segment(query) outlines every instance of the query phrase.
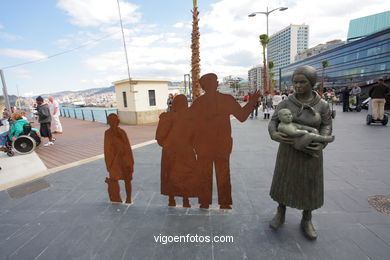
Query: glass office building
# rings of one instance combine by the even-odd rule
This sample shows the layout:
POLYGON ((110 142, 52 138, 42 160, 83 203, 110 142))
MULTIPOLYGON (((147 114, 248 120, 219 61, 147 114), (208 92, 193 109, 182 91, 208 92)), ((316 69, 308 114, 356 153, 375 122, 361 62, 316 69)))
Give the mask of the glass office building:
POLYGON ((318 82, 321 82, 322 70, 322 61, 328 61, 329 67, 325 69, 325 80, 324 87, 331 87, 338 89, 353 83, 361 86, 365 86, 373 83, 378 77, 382 76, 386 79, 390 79, 390 28, 385 30, 372 34, 364 38, 342 45, 338 47, 284 67, 280 69, 281 74, 279 87, 281 91, 291 89, 292 85, 291 80, 293 71, 298 67, 304 65, 309 65, 317 68, 318 82))
POLYGON ((386 29, 390 27, 390 11, 384 12, 372 15, 351 20, 349 24, 349 28, 348 32, 347 41, 352 41, 386 29))

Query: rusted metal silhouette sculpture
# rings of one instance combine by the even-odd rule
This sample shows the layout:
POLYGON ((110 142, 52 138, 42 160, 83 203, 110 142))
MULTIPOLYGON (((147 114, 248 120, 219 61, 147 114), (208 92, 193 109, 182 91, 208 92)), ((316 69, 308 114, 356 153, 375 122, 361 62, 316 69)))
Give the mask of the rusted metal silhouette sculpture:
POLYGON ((199 200, 201 208, 208 208, 212 201, 212 191, 213 165, 215 167, 218 191, 218 202, 221 209, 231 209, 232 201, 231 193, 230 172, 229 160, 232 149, 233 141, 231 135, 231 130, 230 115, 235 116, 240 122, 244 122, 252 111, 254 104, 258 99, 261 94, 257 90, 250 95, 248 103, 243 107, 230 95, 220 93, 217 91, 218 83, 216 74, 210 73, 202 76, 199 81, 202 88, 206 93, 195 100, 190 109, 194 119, 196 132, 195 141, 195 150, 197 154, 198 165, 200 173, 200 187, 202 190, 199 200))
POLYGON ((163 147, 161 165, 161 194, 169 196, 169 206, 176 206, 175 196, 183 197, 183 207, 191 207, 188 197, 198 197, 199 191, 199 178, 196 168, 196 158, 194 150, 194 132, 193 123, 190 116, 187 99, 185 95, 179 95, 174 98, 171 111, 161 114, 156 133, 156 139, 159 145, 163 147))
POLYGON ((104 154, 107 171, 109 172, 109 177, 105 181, 108 185, 108 191, 109 197, 112 202, 123 202, 121 198, 120 191, 119 180, 123 180, 125 183, 126 195, 127 195, 125 203, 131 203, 131 183, 133 171, 134 161, 130 143, 125 131, 119 127, 120 120, 116 114, 110 114, 107 119, 110 126, 108 130, 105 131, 104 144, 104 154))

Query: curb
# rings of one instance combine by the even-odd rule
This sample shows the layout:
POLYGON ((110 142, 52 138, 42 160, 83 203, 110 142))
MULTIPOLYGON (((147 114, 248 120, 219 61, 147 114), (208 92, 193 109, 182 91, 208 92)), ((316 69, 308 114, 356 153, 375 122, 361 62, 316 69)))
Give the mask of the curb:
MULTIPOLYGON (((78 166, 98 160, 104 158, 104 154, 100 154, 100 155, 95 156, 74 162, 57 167, 45 170, 46 171, 41 172, 16 180, 0 185, 0 191, 6 190, 13 187, 32 181, 36 179, 41 178, 46 176, 60 171, 78 166)), ((133 145, 131 146, 132 150, 156 143, 156 140, 151 140, 139 144, 133 145)))

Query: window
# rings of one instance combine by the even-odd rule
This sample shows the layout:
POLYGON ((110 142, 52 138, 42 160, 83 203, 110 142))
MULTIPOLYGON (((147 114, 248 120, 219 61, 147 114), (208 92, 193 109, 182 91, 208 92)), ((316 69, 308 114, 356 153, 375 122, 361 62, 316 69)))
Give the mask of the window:
POLYGON ((152 106, 156 106, 155 90, 148 90, 149 96, 149 105, 152 106))
POLYGON ((127 106, 127 99, 126 92, 122 92, 123 96, 124 107, 126 108, 127 106))

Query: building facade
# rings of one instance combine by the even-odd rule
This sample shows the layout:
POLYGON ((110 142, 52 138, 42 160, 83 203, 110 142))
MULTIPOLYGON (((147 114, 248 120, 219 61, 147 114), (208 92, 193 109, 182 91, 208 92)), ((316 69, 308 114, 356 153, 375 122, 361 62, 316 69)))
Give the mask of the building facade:
POLYGON ((390 28, 390 11, 384 12, 372 15, 351 20, 349 24, 348 34, 347 41, 351 41, 356 40, 374 33, 390 28))
POLYGON ((329 41, 324 44, 320 44, 314 47, 308 49, 302 52, 297 54, 295 57, 295 62, 306 59, 306 58, 317 55, 328 50, 339 46, 345 43, 344 41, 340 40, 331 40, 333 41, 329 41))
POLYGON ((114 82, 117 103, 118 115, 122 123, 132 125, 136 125, 155 122, 158 122, 160 114, 166 111, 167 107, 168 87, 168 80, 152 79, 131 79, 131 86, 128 79, 118 81, 114 82))
POLYGON ((309 32, 309 26, 304 24, 300 25, 290 25, 287 27, 272 35, 270 38, 267 50, 268 57, 268 61, 272 61, 274 64, 273 73, 274 71, 274 80, 279 83, 279 69, 290 64, 295 61, 295 56, 300 53, 304 52, 308 48, 309 32))
POLYGON ((317 69, 318 82, 320 82, 322 71, 322 61, 328 61, 328 67, 325 71, 325 78, 324 87, 332 87, 338 89, 353 84, 357 84, 362 87, 373 83, 380 77, 384 77, 385 80, 390 78, 390 28, 385 30, 375 33, 363 38, 348 43, 319 54, 281 68, 282 89, 283 87, 291 88, 292 84, 291 79, 293 71, 298 67, 304 65, 310 65, 317 69))
POLYGON ((256 89, 263 91, 264 87, 263 80, 263 69, 261 65, 257 65, 249 70, 248 73, 248 87, 250 91, 252 91, 256 89))

